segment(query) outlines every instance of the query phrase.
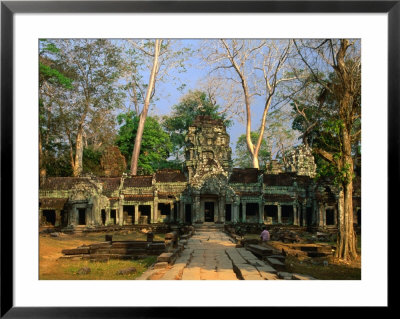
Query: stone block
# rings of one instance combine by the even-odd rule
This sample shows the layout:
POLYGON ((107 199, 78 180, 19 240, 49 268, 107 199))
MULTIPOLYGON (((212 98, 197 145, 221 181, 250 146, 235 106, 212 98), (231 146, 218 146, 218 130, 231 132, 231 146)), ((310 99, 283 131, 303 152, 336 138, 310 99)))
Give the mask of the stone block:
POLYGON ((257 266, 257 268, 261 273, 261 271, 265 272, 272 273, 276 274, 277 272, 278 271, 271 266, 266 264, 262 265, 264 266, 257 266))
POLYGON ((285 264, 278 260, 278 259, 267 257, 267 262, 273 267, 278 270, 283 271, 285 270, 285 264))
POLYGON ((292 273, 284 272, 278 272, 277 274, 279 278, 287 280, 291 280, 293 275, 292 273))
POLYGON ((172 260, 173 255, 175 254, 172 253, 163 253, 157 257, 157 261, 160 262, 171 262, 172 260))
POLYGON ((65 255, 72 255, 85 254, 89 254, 90 252, 89 248, 78 248, 74 249, 66 249, 62 250, 62 253, 65 255))
POLYGON ((154 269, 162 269, 168 267, 168 262, 158 262, 154 265, 154 269))

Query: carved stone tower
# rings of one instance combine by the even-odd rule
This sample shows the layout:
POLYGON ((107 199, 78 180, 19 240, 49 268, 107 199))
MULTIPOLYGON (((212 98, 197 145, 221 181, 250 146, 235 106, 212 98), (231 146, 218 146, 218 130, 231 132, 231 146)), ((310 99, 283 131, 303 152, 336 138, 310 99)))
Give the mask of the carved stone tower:
POLYGON ((233 189, 229 187, 228 178, 232 169, 231 153, 231 149, 229 145, 230 138, 226 132, 226 128, 222 120, 217 120, 213 119, 209 116, 198 116, 190 127, 187 135, 185 141, 186 170, 188 175, 189 184, 187 192, 190 197, 193 208, 193 220, 195 223, 212 222, 218 222, 223 223, 225 220, 225 206, 227 198, 231 201, 234 194, 233 189))
POLYGON ((198 179, 205 175, 210 175, 224 174, 226 177, 231 172, 232 166, 230 142, 230 138, 226 131, 226 128, 222 120, 216 120, 208 116, 198 116, 190 127, 185 140, 186 144, 185 150, 186 168, 188 173, 189 183, 196 183, 198 179))

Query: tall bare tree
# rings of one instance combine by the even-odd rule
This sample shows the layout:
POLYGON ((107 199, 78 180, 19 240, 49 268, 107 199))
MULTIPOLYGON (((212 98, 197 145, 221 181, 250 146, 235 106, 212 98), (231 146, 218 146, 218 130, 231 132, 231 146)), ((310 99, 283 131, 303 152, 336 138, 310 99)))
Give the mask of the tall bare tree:
POLYGON ((170 80, 173 76, 170 71, 179 72, 184 68, 183 63, 189 50, 186 48, 180 48, 173 40, 167 40, 156 39, 152 40, 129 40, 130 48, 128 54, 132 60, 127 70, 131 72, 130 81, 131 86, 130 91, 131 101, 134 105, 135 110, 139 117, 139 125, 132 154, 130 171, 132 175, 137 175, 138 164, 145 121, 152 101, 155 96, 157 83, 163 81, 168 77, 170 80), (141 80, 147 76, 149 80, 146 83, 141 80))
POLYGON ((119 76, 119 68, 120 64, 119 49, 114 44, 107 40, 103 39, 73 39, 69 40, 60 40, 56 41, 58 47, 65 67, 73 76, 73 89, 65 92, 64 99, 57 100, 59 115, 64 125, 65 134, 69 145, 70 155, 70 160, 73 172, 73 176, 80 176, 83 170, 83 157, 84 141, 86 130, 89 125, 91 120, 97 118, 97 114, 108 111, 119 106, 119 89, 116 83, 119 76))
POLYGON ((259 161, 258 157, 263 138, 266 125, 268 111, 280 102, 276 94, 280 83, 293 79, 285 75, 286 62, 291 53, 292 41, 288 40, 232 40, 222 39, 217 41, 205 41, 206 52, 205 59, 207 63, 213 66, 213 72, 217 73, 228 82, 241 87, 242 93, 242 101, 244 101, 244 110, 246 121, 246 142, 248 150, 251 155, 254 168, 259 168, 259 161), (263 109, 257 112, 261 113, 261 120, 258 128, 259 136, 254 144, 251 138, 252 124, 252 107, 255 101, 263 104, 263 109))
POLYGON ((338 141, 338 152, 334 153, 321 148, 314 150, 337 168, 340 192, 339 193, 339 231, 337 243, 336 257, 346 260, 352 260, 357 257, 356 240, 353 223, 353 188, 354 166, 352 153, 354 141, 358 143, 361 129, 354 130, 356 120, 360 120, 361 114, 361 67, 360 42, 356 40, 352 41, 347 39, 333 40, 328 39, 317 41, 299 41, 294 43, 299 55, 307 69, 311 72, 312 78, 321 88, 318 98, 320 104, 329 103, 329 99, 333 99, 336 106, 338 141))
MULTIPOLYGON (((159 71, 159 58, 161 47, 161 40, 157 38, 154 42, 154 49, 152 53, 145 51, 145 53, 153 57, 153 63, 148 83, 147 90, 144 101, 142 110, 139 117, 139 121, 137 133, 135 139, 134 150, 133 148, 131 163, 131 175, 137 175, 137 167, 140 151, 145 121, 146 119, 150 103, 150 100, 153 94, 157 74, 159 71)), ((146 50, 143 47, 142 50, 146 50)))

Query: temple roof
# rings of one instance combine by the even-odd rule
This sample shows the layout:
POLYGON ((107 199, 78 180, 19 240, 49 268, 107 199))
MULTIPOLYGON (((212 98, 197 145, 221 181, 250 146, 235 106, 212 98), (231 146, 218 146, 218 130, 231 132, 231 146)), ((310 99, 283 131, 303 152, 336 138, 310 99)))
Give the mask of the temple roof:
POLYGON ((136 176, 132 176, 125 178, 123 186, 125 187, 123 188, 130 187, 151 187, 152 185, 152 175, 140 175, 136 176))
POLYGON ((67 202, 68 198, 40 198, 39 203, 39 207, 42 209, 63 209, 66 202, 67 202))
POLYGON ((247 168, 243 169, 239 168, 233 168, 232 173, 229 180, 230 183, 257 183, 258 181, 258 176, 263 172, 255 168, 247 168))
POLYGON ((278 174, 264 174, 263 177, 263 183, 269 186, 292 186, 295 180, 296 180, 295 175, 295 173, 282 173, 278 174))
POLYGON ((121 178, 117 177, 115 178, 100 178, 101 183, 102 181, 103 187, 103 194, 107 196, 108 197, 110 197, 112 193, 118 189, 120 185, 121 178))
POLYGON ((187 181, 186 177, 180 170, 170 169, 165 169, 161 170, 158 170, 155 174, 155 178, 156 182, 166 183, 177 182, 185 182, 187 181))
POLYGON ((45 179, 41 180, 40 187, 41 190, 66 190, 70 189, 75 185, 79 183, 86 183, 90 185, 93 185, 89 178, 83 177, 46 177, 45 179))

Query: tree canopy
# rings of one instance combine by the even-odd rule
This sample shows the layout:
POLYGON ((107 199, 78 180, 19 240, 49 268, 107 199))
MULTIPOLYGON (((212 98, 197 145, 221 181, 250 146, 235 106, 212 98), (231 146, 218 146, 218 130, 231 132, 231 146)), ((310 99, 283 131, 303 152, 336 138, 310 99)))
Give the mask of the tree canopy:
MULTIPOLYGON (((167 160, 172 150, 172 144, 169 136, 162 128, 157 118, 148 116, 145 121, 141 148, 138 163, 138 169, 141 174, 150 174, 161 168, 167 166, 167 160)), ((118 133, 116 143, 125 157, 128 163, 130 163, 131 158, 139 122, 139 117, 133 112, 128 112, 130 113, 120 114, 117 118, 118 124, 121 125, 118 133)))
POLYGON ((184 140, 189 127, 197 116, 202 115, 208 115, 215 119, 222 119, 227 126, 231 125, 231 122, 225 118, 227 118, 227 114, 220 111, 220 106, 213 102, 208 95, 204 92, 196 90, 197 91, 190 91, 184 96, 182 98, 180 102, 172 107, 172 111, 170 116, 165 116, 163 119, 163 126, 169 135, 173 146, 172 155, 175 161, 179 162, 183 162, 183 154, 184 140))

